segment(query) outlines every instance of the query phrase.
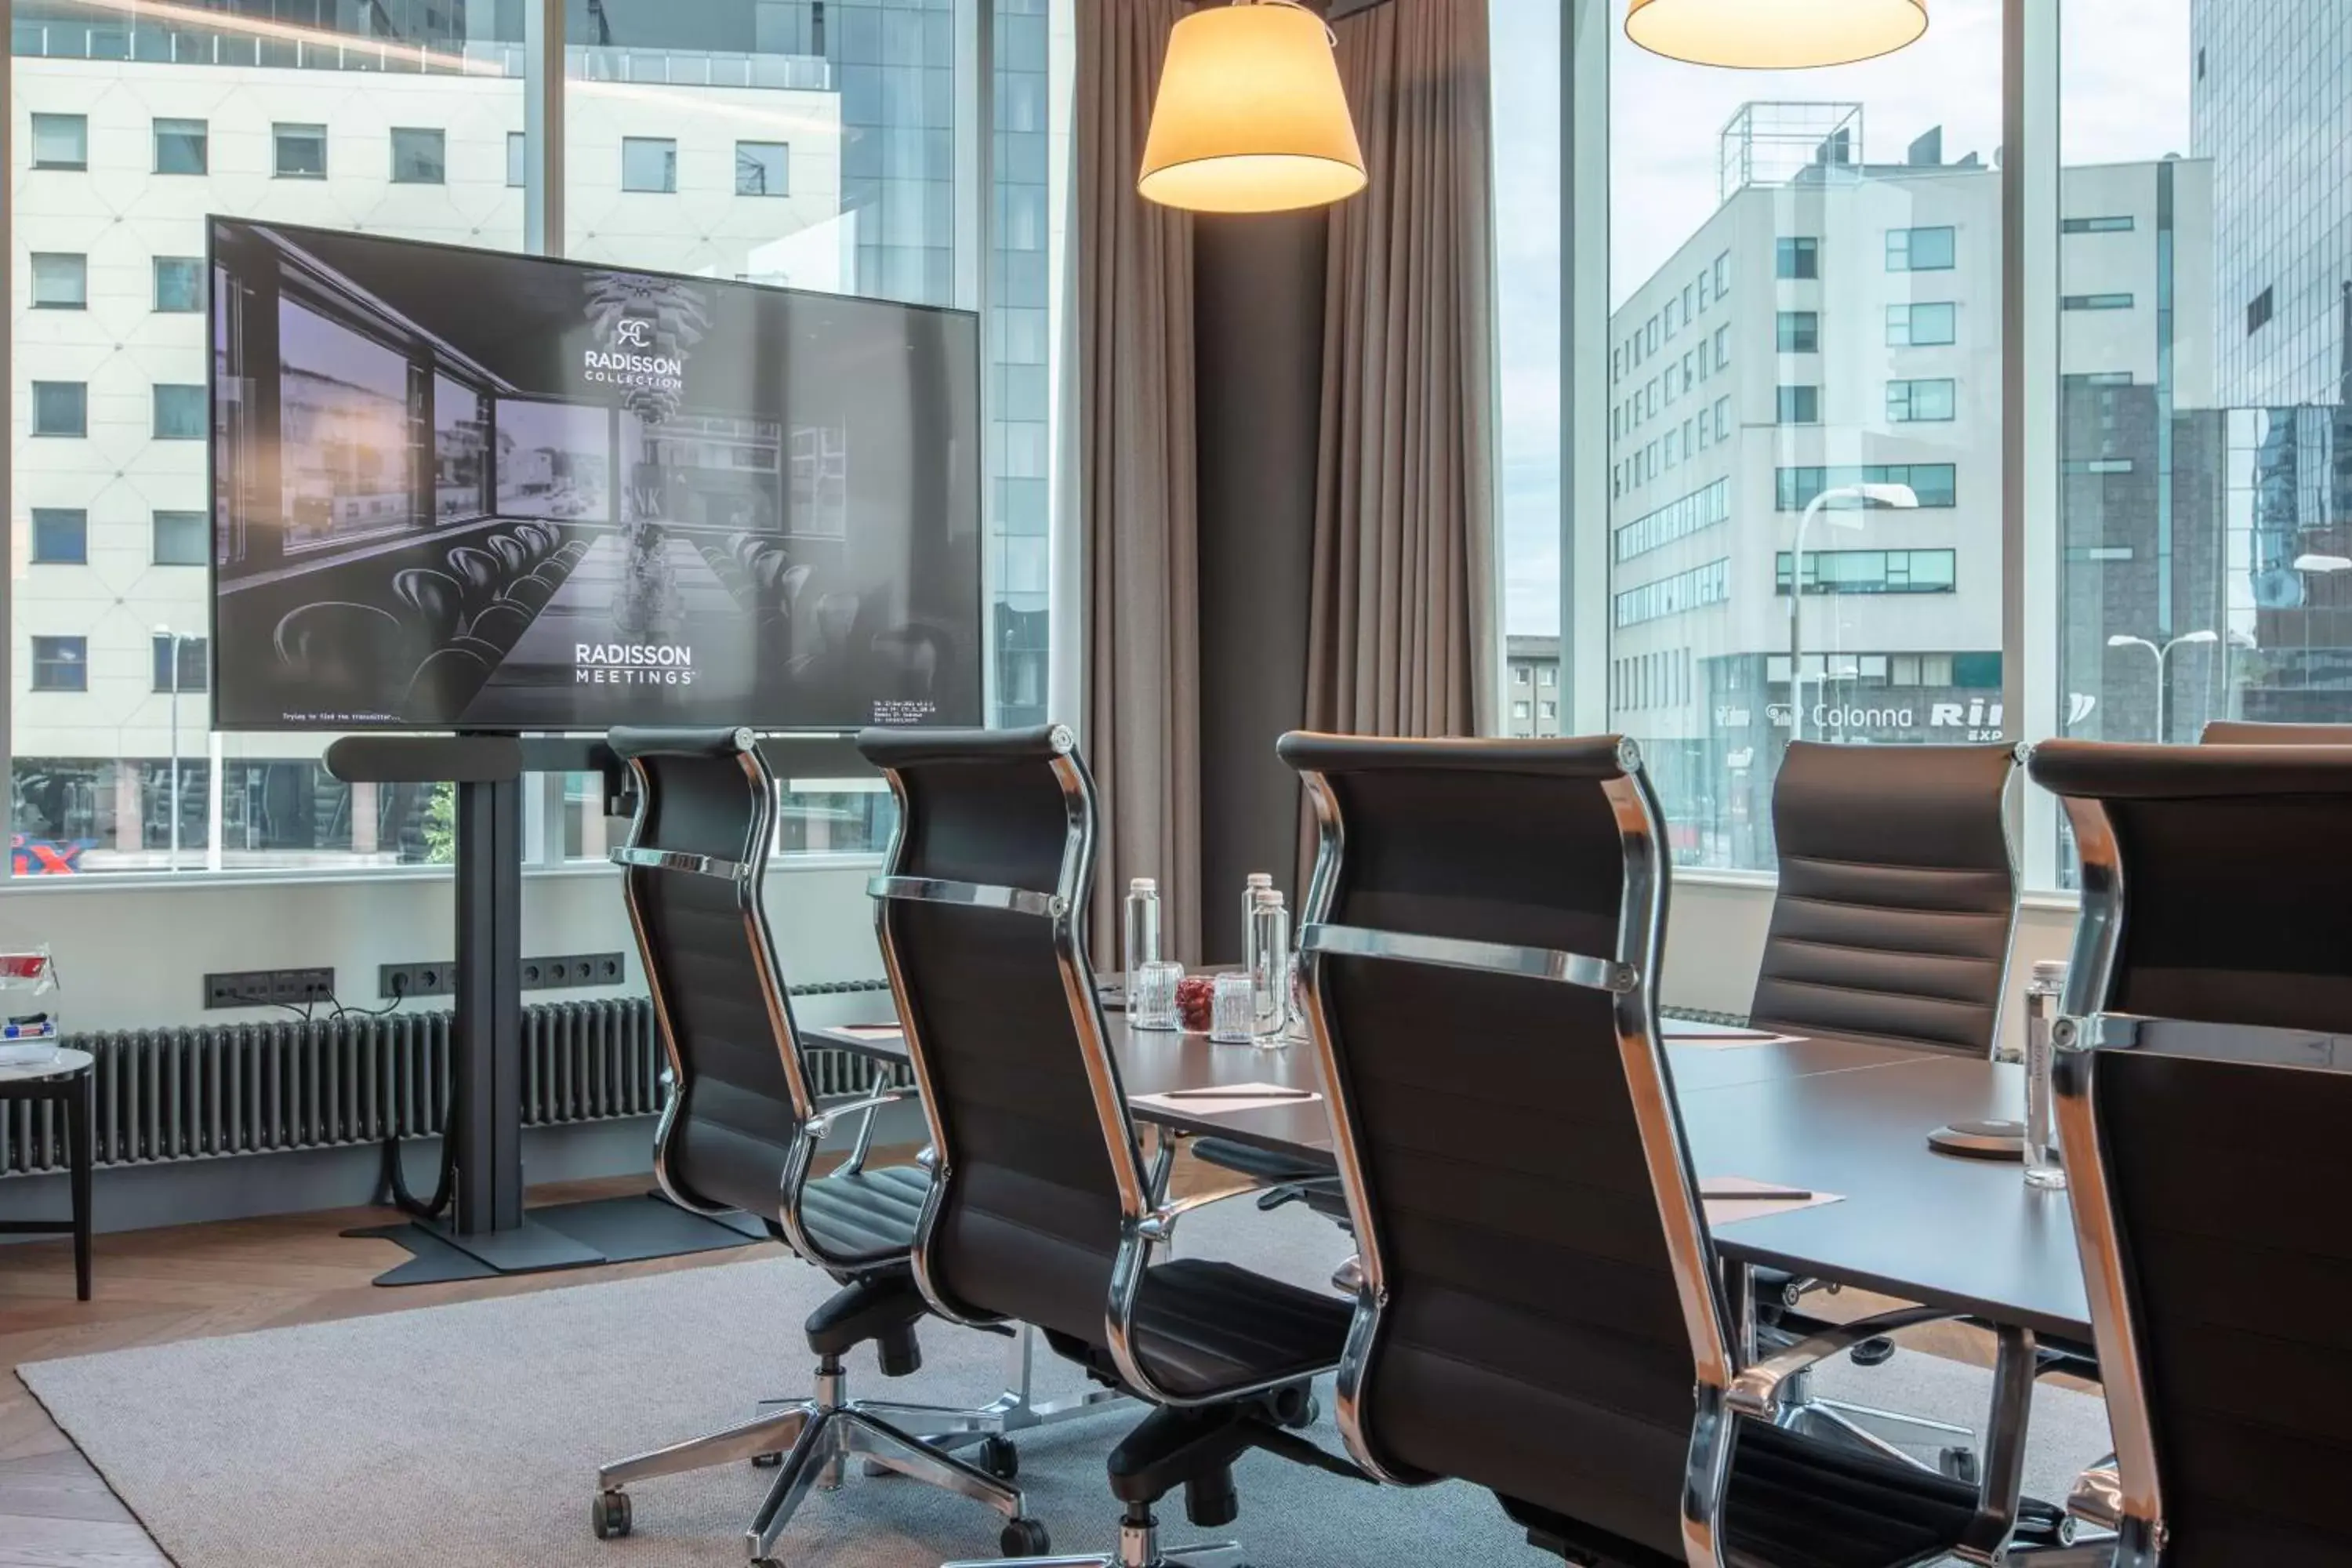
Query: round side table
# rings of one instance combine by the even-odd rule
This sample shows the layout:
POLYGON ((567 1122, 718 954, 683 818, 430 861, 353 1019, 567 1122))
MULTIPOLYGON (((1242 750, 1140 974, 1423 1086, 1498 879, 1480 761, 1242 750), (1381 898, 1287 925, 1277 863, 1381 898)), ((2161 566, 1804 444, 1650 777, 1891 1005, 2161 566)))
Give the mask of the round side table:
POLYGON ((66 1131, 72 1216, 67 1220, 0 1220, 0 1235, 69 1235, 73 1237, 78 1300, 91 1300, 91 1210, 93 1058, 88 1051, 63 1047, 49 1060, 29 1064, 0 1063, 0 1109, 13 1103, 48 1103, 61 1106, 66 1131))

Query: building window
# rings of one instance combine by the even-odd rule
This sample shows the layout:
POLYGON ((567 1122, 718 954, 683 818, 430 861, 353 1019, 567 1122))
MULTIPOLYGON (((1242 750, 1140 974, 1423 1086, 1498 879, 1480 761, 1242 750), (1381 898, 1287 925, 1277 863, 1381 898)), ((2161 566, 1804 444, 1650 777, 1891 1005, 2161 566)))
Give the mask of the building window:
POLYGON ((206 565, 210 552, 210 517, 201 510, 155 510, 152 515, 152 561, 157 565, 206 565))
POLYGON ((1783 279, 1817 279, 1819 276, 1819 240, 1811 237, 1780 237, 1775 241, 1775 277, 1783 279))
POLYGON ((2246 331, 2250 336, 2271 321, 2273 313, 2273 287, 2267 286, 2246 307, 2246 331))
POLYGON ((1512 667, 1512 679, 1515 686, 1524 687, 1529 684, 1530 671, 1527 666, 1522 665, 1512 667))
POLYGON ((158 174, 203 175, 208 172, 208 126, 204 119, 155 119, 152 122, 153 150, 153 172, 158 174))
POLYGON ((1558 717, 1558 704, 1556 700, 1543 700, 1538 703, 1538 713, 1540 718, 1546 721, 1556 721, 1558 717))
POLYGON ((152 637, 152 690, 157 693, 202 693, 208 689, 208 639, 201 637, 164 634, 152 637))
POLYGON ((1714 409, 1715 439, 1719 443, 1727 439, 1730 427, 1730 400, 1728 396, 1717 398, 1714 409))
POLYGON ((527 140, 524 132, 509 132, 506 138, 506 184, 512 188, 523 188, 527 183, 527 140))
POLYGON ((31 167, 40 170, 85 170, 88 165, 88 120, 83 114, 36 113, 30 116, 31 167))
POLYGON ((34 381, 31 384, 33 403, 31 413, 31 433, 37 437, 83 437, 87 435, 87 387, 85 383, 34 381))
POLYGON ((1776 510, 1801 511, 1827 489, 1866 484, 1900 484, 1912 489, 1921 508, 1948 509, 1956 506, 1956 464, 1875 464, 1864 465, 1788 467, 1776 469, 1776 510))
POLYGON ((1783 384, 1776 387, 1776 423, 1782 425, 1808 425, 1821 423, 1820 386, 1812 384, 1783 384))
POLYGON ((1956 382, 1950 378, 1890 381, 1886 388, 1886 419, 1891 423, 1930 422, 1950 421, 1956 416, 1956 382))
POLYGON ((158 257, 153 258, 153 309, 160 312, 182 313, 201 312, 205 309, 204 258, 189 257, 158 257))
POLYGON ((87 638, 78 636, 34 637, 30 639, 33 665, 30 688, 35 691, 58 692, 82 692, 88 689, 87 638))
POLYGON ((1730 327, 1727 325, 1717 330, 1714 339, 1715 366, 1717 370, 1727 369, 1729 363, 1729 347, 1730 327))
POLYGON ((1885 236, 1885 268, 1889 272, 1942 270, 1952 268, 1956 263, 1955 228, 1949 226, 1891 229, 1885 236))
POLYGON ((2061 473, 2075 475, 2108 475, 2127 474, 2134 471, 2134 460, 2128 458, 2068 458, 2062 461, 2061 473))
POLYGON ((1612 620, 1615 627, 1622 628, 1691 610, 1723 604, 1729 598, 1729 560, 1725 557, 1670 576, 1620 592, 1612 595, 1612 620))
POLYGON ((446 184, 446 135, 441 129, 394 127, 390 132, 391 177, 394 184, 446 184))
POLYGON ((652 194, 674 194, 677 188, 677 142, 674 139, 628 137, 622 140, 622 186, 625 191, 652 194))
POLYGON ((2126 292, 2113 292, 2062 296, 2062 310, 2128 310, 2134 307, 2134 295, 2126 292))
POLYGON ((31 509, 31 561, 35 563, 85 563, 87 560, 88 520, 86 510, 35 508, 31 509))
POLYGON ((274 175, 280 178, 324 179, 327 174, 327 132, 324 124, 282 123, 273 125, 274 149, 274 175))
POLYGON ((2062 233, 2070 234, 2131 232, 2137 227, 2134 216, 2091 216, 2065 218, 2061 223, 2062 233))
POLYGON ((1819 352, 1819 312, 1807 311, 1779 311, 1776 318, 1777 349, 1782 353, 1811 353, 1819 352))
POLYGON ((205 385, 158 384, 152 387, 153 435, 157 439, 202 439, 207 431, 207 396, 205 385))
POLYGON ((1514 721, 1525 722, 1530 719, 1531 709, 1529 701, 1523 700, 1512 702, 1511 711, 1514 721))
POLYGON ((1936 346, 1955 344, 1957 307, 1951 302, 1889 306, 1886 310, 1885 341, 1888 346, 1936 346))
POLYGON ((88 307, 87 258, 82 253, 37 252, 30 253, 30 302, 35 309, 80 310, 88 307))
POLYGON ((1727 295, 1731 285, 1731 258, 1729 251, 1718 254, 1712 266, 1716 296, 1719 300, 1727 295))
MULTIPOLYGON (((1950 550, 1841 551, 1806 551, 1801 587, 1805 594, 1940 594, 1955 592, 1956 552, 1950 550)), ((1776 552, 1776 595, 1789 593, 1790 552, 1776 552)))

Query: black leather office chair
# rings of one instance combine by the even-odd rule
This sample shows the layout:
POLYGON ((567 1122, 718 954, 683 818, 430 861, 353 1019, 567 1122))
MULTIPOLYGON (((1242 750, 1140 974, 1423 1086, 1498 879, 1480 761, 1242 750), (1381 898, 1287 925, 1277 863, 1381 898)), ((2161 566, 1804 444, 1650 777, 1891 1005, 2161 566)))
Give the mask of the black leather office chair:
POLYGON ((1097 830, 1093 784, 1065 728, 1006 731, 866 731, 857 744, 887 777, 901 810, 887 875, 875 880, 877 930, 929 1119, 938 1171, 916 1247, 916 1276, 938 1311, 968 1323, 1019 1320, 1037 1326, 1057 1351, 1157 1407, 1110 1455, 1110 1489, 1124 1506, 1118 1553, 1052 1561, 1137 1568, 1195 1563, 1232 1548, 1162 1548, 1153 1506, 1181 1485, 1194 1525, 1223 1525, 1236 1515, 1231 1465, 1252 1447, 1328 1466, 1341 1464, 1286 1429, 1307 1416, 1310 1380, 1336 1364, 1349 1316, 1348 1304, 1217 1261, 1150 1262, 1179 1215, 1207 1199, 1164 1203, 1140 1149, 1096 995, 1083 933, 1097 830))
POLYGON ((667 731, 614 729, 606 741, 635 778, 637 806, 627 846, 615 851, 672 1079, 656 1142, 656 1174, 666 1195, 696 1213, 740 1210, 766 1221, 772 1233, 843 1285, 806 1322, 809 1347, 818 1357, 814 1396, 712 1434, 603 1468, 592 1521, 600 1538, 627 1533, 632 1519, 625 1486, 635 1481, 783 1451, 782 1464, 746 1536, 753 1563, 768 1563, 778 1537, 812 1487, 836 1487, 850 1455, 995 1507, 1024 1550, 1035 1529, 1011 1479, 1018 1460, 985 1412, 952 1413, 848 1398, 842 1357, 871 1341, 885 1375, 907 1375, 921 1364, 915 1326, 928 1312, 908 1257, 932 1181, 921 1163, 879 1168, 866 1164, 874 1110, 905 1094, 886 1091, 847 1105, 820 1105, 770 944, 761 891, 777 810, 776 785, 750 730, 667 731), (866 1118, 846 1164, 822 1177, 811 1173, 820 1143, 835 1128, 866 1118), (983 1468, 947 1451, 947 1445, 982 1440, 983 1468))
POLYGON ((1803 1035, 1836 1035, 1983 1058, 1997 1037, 2017 909, 2016 873, 2003 803, 2015 768, 2015 748, 2006 745, 1859 746, 1792 742, 1775 784, 1773 809, 1780 880, 1750 1013, 1753 1026, 1803 1035))
POLYGON ((2226 743, 2189 748, 2053 741, 2035 749, 2030 773, 2063 800, 2081 857, 2083 901, 2057 1040, 2056 1100, 2075 1224, 2117 1458, 2077 1490, 2076 1511, 2116 1530, 2115 1568, 2317 1568, 2352 1562, 2352 1518, 2342 1509, 2346 1241, 2338 1214, 2352 1115, 2352 953, 2343 922, 2352 849, 2352 745, 2226 743))
POLYGON ((2001 1545, 2017 1479, 2032 1364, 2030 1335, 2006 1331, 1995 1412, 1997 1481, 1986 1490, 1779 1428, 1770 1420, 1790 1378, 1871 1333, 1942 1315, 1919 1309, 1851 1326, 1746 1365, 1682 1131, 1654 1007, 1670 872, 1659 815, 1633 742, 1616 735, 1547 742, 1384 741, 1292 733, 1278 749, 1305 781, 1320 826, 1320 852, 1299 935, 1341 1173, 1357 1226, 1365 1279, 1339 1384, 1339 1424, 1360 1464, 1392 1481, 1462 1479, 1494 1490, 1535 1542, 1572 1562, 1638 1568, 1885 1568, 2001 1545))

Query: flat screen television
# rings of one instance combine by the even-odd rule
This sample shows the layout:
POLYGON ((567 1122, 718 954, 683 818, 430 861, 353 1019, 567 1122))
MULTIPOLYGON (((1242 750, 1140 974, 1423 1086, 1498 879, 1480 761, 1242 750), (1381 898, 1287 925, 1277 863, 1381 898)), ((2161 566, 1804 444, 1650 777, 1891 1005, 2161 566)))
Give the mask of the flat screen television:
POLYGON ((216 726, 225 730, 601 731, 615 724, 721 725, 780 731, 981 722, 981 460, 978 320, 965 312, 216 216, 210 223, 215 585, 211 649, 216 726))

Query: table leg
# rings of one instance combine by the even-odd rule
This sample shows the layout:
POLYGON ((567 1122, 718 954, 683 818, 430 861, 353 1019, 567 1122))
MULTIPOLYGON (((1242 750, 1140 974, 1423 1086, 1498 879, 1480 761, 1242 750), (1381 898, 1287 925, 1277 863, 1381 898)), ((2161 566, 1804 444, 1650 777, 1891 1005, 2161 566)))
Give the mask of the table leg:
POLYGON ((92 1125, 93 1074, 85 1071, 66 1100, 74 1249, 78 1300, 86 1302, 91 1300, 92 1171, 93 1167, 92 1125))

